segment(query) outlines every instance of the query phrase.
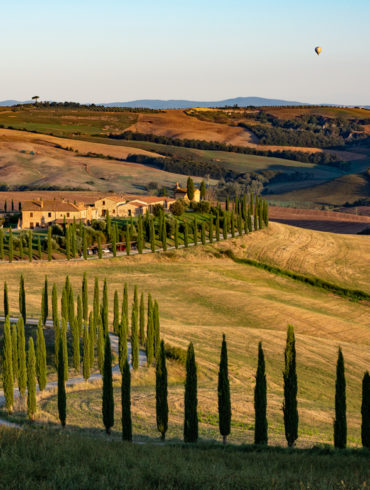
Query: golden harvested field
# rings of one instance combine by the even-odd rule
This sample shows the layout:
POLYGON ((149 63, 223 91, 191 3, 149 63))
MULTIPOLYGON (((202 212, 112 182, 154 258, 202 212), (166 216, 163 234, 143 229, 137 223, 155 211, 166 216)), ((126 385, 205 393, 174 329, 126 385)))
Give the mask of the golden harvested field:
MULTIPOLYGON (((160 156, 155 153, 131 147, 107 145, 57 137, 10 130, 0 129, 0 183, 10 185, 40 187, 56 186, 62 188, 77 188, 102 192, 113 191, 120 193, 125 192, 143 192, 146 184, 153 182, 171 187, 179 180, 179 175, 135 163, 103 158, 109 156, 125 160, 129 154, 141 154, 149 156, 160 156), (82 156, 90 152, 103 156, 101 158, 94 158, 82 156)), ((194 177, 197 182, 202 179, 194 177)))
MULTIPOLYGON (((222 332, 226 334, 228 342, 233 420, 231 441, 253 442, 253 392, 258 340, 262 340, 266 354, 268 386, 268 412, 271 443, 284 443, 282 409, 282 382, 283 356, 287 324, 292 323, 296 329, 299 394, 300 428, 299 446, 313 445, 319 442, 332 442, 335 368, 337 348, 342 345, 346 364, 349 440, 350 445, 358 445, 360 438, 360 392, 363 372, 370 367, 370 324, 369 305, 348 300, 290 279, 277 276, 253 267, 238 264, 218 253, 217 248, 230 248, 242 256, 258 256, 267 261, 266 243, 274 247, 279 266, 312 273, 339 283, 370 290, 365 268, 369 262, 369 238, 333 235, 294 229, 284 225, 272 223, 270 228, 245 237, 210 246, 158 255, 135 256, 99 261, 1 265, 7 280, 13 313, 17 310, 19 276, 23 271, 27 290, 27 303, 29 314, 38 315, 44 275, 48 274, 49 282, 56 282, 60 292, 67 273, 70 277, 76 293, 81 286, 82 275, 85 270, 88 276, 91 302, 94 276, 108 279, 112 310, 113 290, 122 291, 124 282, 128 283, 132 295, 134 285, 138 285, 139 291, 150 292, 159 301, 162 335, 167 342, 185 349, 190 341, 194 342, 199 371, 199 390, 200 434, 201 438, 218 438, 217 401, 217 373, 222 332)), ((142 368, 133 377, 133 411, 134 433, 140 437, 155 436, 155 411, 154 370, 142 368)), ((101 429, 100 386, 92 385, 90 390, 75 389, 69 398, 70 408, 68 423, 79 428, 87 427, 101 429)), ((180 365, 169 363, 170 437, 182 437, 182 428, 184 371, 180 365)), ((56 421, 56 401, 54 393, 43 397, 41 419, 56 421)), ((118 406, 115 429, 120 427, 118 406)), ((119 405, 119 389, 117 384, 116 400, 119 405)))

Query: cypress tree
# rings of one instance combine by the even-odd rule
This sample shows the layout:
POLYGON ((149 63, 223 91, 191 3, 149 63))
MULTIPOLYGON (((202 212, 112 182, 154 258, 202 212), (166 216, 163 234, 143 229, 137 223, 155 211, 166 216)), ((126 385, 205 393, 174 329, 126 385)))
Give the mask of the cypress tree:
POLYGON ((18 342, 17 327, 14 323, 11 327, 12 348, 12 357, 13 367, 12 365, 14 384, 18 377, 18 342))
POLYGON ((75 258, 77 254, 77 249, 76 230, 76 221, 74 217, 70 234, 71 240, 71 253, 73 258, 75 258))
POLYGON ((140 304, 140 313, 139 330, 140 344, 145 347, 145 308, 144 297, 144 293, 141 293, 140 304))
POLYGON ((100 318, 98 321, 98 336, 97 353, 97 357, 99 370, 101 375, 103 374, 104 360, 104 333, 103 326, 100 318))
POLYGON ((9 318, 8 316, 5 320, 4 329, 3 357, 3 388, 5 397, 5 401, 6 407, 9 413, 12 413, 13 409, 14 401, 14 380, 13 376, 12 345, 12 339, 9 318))
POLYGON ((83 325, 83 309, 82 300, 80 294, 78 294, 77 299, 77 316, 76 320, 77 324, 77 330, 80 337, 82 337, 83 333, 82 329, 83 325))
POLYGON ((246 194, 244 194, 242 200, 242 206, 241 211, 243 220, 245 221, 247 217, 247 198, 246 194))
POLYGON ((289 447, 293 446, 298 436, 298 419, 299 421, 297 406, 297 385, 296 362, 295 337, 293 326, 289 325, 288 327, 285 354, 285 368, 283 373, 284 385, 284 399, 283 408, 284 416, 285 434, 289 447))
POLYGON ((45 276, 44 286, 42 292, 41 308, 41 312, 42 324, 46 326, 46 321, 48 317, 48 283, 47 276, 45 276))
POLYGON ((130 224, 126 223, 126 253, 129 257, 130 253, 131 241, 129 225, 130 224))
POLYGON ((23 238, 21 234, 19 237, 19 248, 20 258, 22 261, 24 257, 23 248, 23 238))
POLYGON ((346 386, 344 362, 343 356, 341 348, 339 348, 336 372, 335 406, 334 435, 334 444, 335 448, 342 449, 346 448, 347 438, 346 404, 346 386))
POLYGON ((76 319, 74 319, 70 328, 71 328, 73 344, 73 365, 76 372, 80 372, 80 336, 78 327, 76 319))
POLYGON ((194 245, 196 246, 198 243, 198 227, 196 218, 194 218, 193 223, 193 229, 194 245))
POLYGON ((266 445, 268 441, 268 424, 266 415, 267 405, 267 394, 265 368, 265 363, 264 354, 261 341, 259 342, 258 349, 258 365, 256 375, 256 383, 254 393, 255 424, 254 443, 258 445, 266 445))
POLYGON ((86 272, 84 272, 81 290, 82 299, 83 313, 83 319, 86 323, 88 320, 88 290, 87 277, 86 272))
POLYGON ((154 254, 155 250, 155 233, 154 222, 152 217, 150 217, 150 228, 149 226, 150 238, 151 250, 154 254))
POLYGON ((114 311, 113 326, 113 330, 115 334, 118 334, 119 332, 119 304, 118 293, 119 292, 115 291, 114 296, 114 311))
MULTIPOLYGON (((93 321, 93 316, 91 312, 90 314, 89 323, 89 327, 88 331, 89 335, 89 346, 90 352, 89 350, 90 369, 92 369, 94 365, 95 358, 95 354, 96 334, 96 328, 93 321)), ((87 325, 86 322, 85 325, 87 325)))
POLYGON ((154 338, 153 315, 153 308, 151 295, 149 293, 148 298, 148 303, 147 326, 147 336, 146 349, 147 363, 148 367, 152 365, 153 360, 154 350, 153 351, 154 343, 154 338))
POLYGON ((258 204, 257 195, 256 198, 256 202, 254 208, 254 231, 258 230, 258 204))
POLYGON ((203 221, 201 224, 201 239, 202 245, 205 245, 206 243, 206 235, 205 224, 203 221))
POLYGON ((167 382, 167 378, 166 357, 165 352, 164 341, 162 340, 160 344, 160 353, 156 365, 156 416, 157 428, 161 435, 161 439, 165 441, 165 436, 168 426, 168 402, 167 397, 168 393, 167 382))
POLYGON ((65 379, 65 362, 63 342, 62 336, 59 340, 58 359, 59 357, 58 369, 57 374, 58 372, 58 409, 59 419, 61 423, 62 427, 64 427, 66 423, 66 402, 65 379))
POLYGON ((204 180, 202 180, 200 187, 200 197, 203 201, 205 199, 206 195, 206 186, 204 180))
POLYGON ((86 230, 84 226, 82 236, 83 252, 83 256, 84 260, 87 260, 87 241, 86 230))
POLYGON ((116 257, 117 253, 117 230, 115 225, 113 225, 112 230, 112 251, 113 257, 116 257))
POLYGON ((167 233, 166 222, 165 217, 163 217, 162 226, 162 247, 165 252, 167 249, 167 233))
POLYGON ((109 241, 111 238, 112 233, 111 226, 111 220, 109 212, 109 210, 107 210, 106 215, 106 226, 107 234, 109 241))
POLYGON ((185 398, 184 399, 185 403, 184 424, 184 442, 197 442, 198 436, 198 426, 197 403, 197 370, 195 360, 194 348, 192 343, 190 343, 188 348, 186 362, 185 398))
POLYGON ((188 225, 186 221, 184 224, 184 245, 187 249, 188 247, 188 225))
POLYGON ((98 235, 98 258, 101 259, 102 259, 102 250, 101 241, 101 237, 102 236, 98 235))
POLYGON ((230 390, 228 374, 228 361, 226 340, 224 334, 223 337, 220 362, 218 378, 218 401, 219 423, 219 428, 220 432, 223 437, 223 443, 226 444, 227 437, 230 433, 231 427, 231 409, 230 390))
POLYGON ((236 237, 235 236, 235 216, 233 211, 231 214, 231 222, 230 220, 231 232, 232 238, 236 237))
POLYGON ((223 228, 223 238, 226 239, 227 239, 228 233, 228 219, 226 214, 224 215, 223 228))
POLYGON ((209 222, 209 243, 213 243, 213 218, 211 215, 209 222))
POLYGON ((5 319, 8 315, 10 315, 9 301, 8 294, 7 282, 5 280, 4 285, 4 315, 5 319))
POLYGON ((153 316, 153 320, 154 342, 154 355, 156 359, 158 359, 160 346, 160 328, 159 311, 158 302, 156 301, 154 303, 153 316))
POLYGON ((38 383, 40 391, 42 391, 45 389, 47 382, 47 365, 46 352, 46 348, 43 330, 41 322, 39 320, 37 329, 36 346, 36 371, 38 383))
POLYGON ((4 205, 4 211, 6 214, 7 210, 7 200, 5 200, 4 205))
POLYGON ((362 445, 370 450, 370 377, 369 372, 365 372, 362 383, 362 399, 361 412, 362 416, 361 433, 362 445))
POLYGON ((143 224, 142 217, 143 216, 139 215, 138 222, 138 234, 137 245, 138 253, 141 254, 142 254, 144 245, 143 228, 143 224))
POLYGON ((22 273, 20 278, 19 297, 19 310, 24 322, 25 325, 26 323, 26 301, 24 279, 23 275, 22 273))
POLYGON ((188 177, 187 182, 187 194, 189 201, 193 201, 194 197, 194 183, 191 177, 188 177))
POLYGON ((122 439, 128 441, 132 441, 132 432, 131 409, 131 399, 130 390, 131 378, 130 369, 127 356, 123 366, 122 374, 121 391, 122 419, 122 439))
POLYGON ((252 220, 250 212, 250 207, 248 207, 247 223, 248 227, 248 231, 250 232, 254 231, 253 230, 252 220))
POLYGON ((3 230, 4 229, 0 228, 0 260, 4 260, 4 239, 3 230))
POLYGON ((229 211, 229 196, 227 196, 226 199, 225 206, 225 210, 228 211, 229 211))
POLYGON ((32 230, 29 230, 28 237, 28 250, 29 262, 32 262, 33 258, 33 244, 32 246, 33 241, 32 234, 32 230))
POLYGON ((103 421, 107 434, 111 434, 111 428, 114 424, 114 404, 113 393, 112 370, 112 358, 110 341, 109 334, 105 334, 105 351, 104 358, 103 381, 103 396, 102 405, 103 421))
POLYGON ((107 334, 108 332, 108 288, 106 279, 104 279, 103 294, 103 304, 102 313, 103 311, 102 318, 104 334, 107 334))
POLYGON ((90 342, 88 328, 86 322, 84 325, 83 332, 84 330, 83 337, 83 376, 85 380, 88 380, 90 376, 90 342))
POLYGON ((30 336, 28 344, 27 367, 27 413, 30 420, 33 422, 36 411, 36 365, 34 345, 33 338, 30 336))
POLYGON ((126 320, 127 320, 127 326, 128 324, 129 315, 128 298, 128 288, 127 283, 124 284, 123 299, 122 308, 124 312, 126 320))
POLYGON ((8 251, 8 257, 10 264, 13 260, 13 236, 12 229, 9 229, 9 234, 8 251))
MULTIPOLYGON (((64 369, 64 380, 67 381, 68 379, 68 359, 67 338, 67 323, 65 319, 63 317, 62 322, 62 328, 60 334, 60 336, 62 343, 63 365, 64 369)), ((61 362, 61 359, 59 355, 60 351, 59 350, 58 357, 58 369, 61 362)))
POLYGON ((55 341, 55 353, 56 367, 58 364, 58 360, 59 338, 59 324, 58 307, 57 288, 55 283, 53 284, 52 293, 52 315, 54 331, 55 341))
POLYGON ((120 330, 119 335, 119 362, 121 373, 123 372, 123 367, 126 360, 128 356, 127 341, 127 335, 128 331, 127 324, 127 320, 125 316, 124 310, 122 310, 122 314, 121 321, 119 326, 120 330))
POLYGON ((175 224, 174 241, 175 249, 178 249, 179 245, 179 241, 178 230, 179 232, 178 228, 179 228, 178 222, 176 219, 175 224))
POLYGON ((93 315, 95 328, 97 328, 97 324, 99 316, 99 306, 100 302, 99 295, 99 286, 98 279, 99 278, 95 277, 94 290, 93 313, 93 315))
POLYGON ((70 248, 70 228, 69 225, 66 229, 65 236, 66 257, 68 261, 69 261, 71 257, 70 256, 71 253, 70 248))
POLYGON ((26 355, 25 332, 23 320, 21 316, 18 320, 17 328, 18 340, 17 344, 18 348, 18 385, 19 391, 22 397, 25 395, 27 383, 27 378, 26 355))
POLYGON ((50 226, 48 228, 47 246, 48 257, 48 261, 51 261, 52 259, 52 230, 50 226))
POLYGON ((263 215, 263 205, 262 201, 259 201, 258 217, 259 229, 263 229, 264 228, 263 215))
POLYGON ((42 255, 41 240, 40 236, 38 236, 38 243, 37 241, 38 247, 38 252, 39 260, 42 260, 42 255))
POLYGON ((132 366, 134 370, 138 369, 139 365, 139 352, 138 329, 138 324, 137 313, 134 307, 132 310, 131 334, 131 338, 132 360, 132 366))
POLYGON ((239 214, 237 219, 238 235, 241 236, 242 236, 243 232, 243 225, 242 218, 239 214))
POLYGON ((72 327, 75 317, 75 309, 74 294, 73 289, 71 285, 69 285, 69 289, 66 288, 67 293, 68 297, 68 319, 70 324, 70 328, 72 331, 72 327))

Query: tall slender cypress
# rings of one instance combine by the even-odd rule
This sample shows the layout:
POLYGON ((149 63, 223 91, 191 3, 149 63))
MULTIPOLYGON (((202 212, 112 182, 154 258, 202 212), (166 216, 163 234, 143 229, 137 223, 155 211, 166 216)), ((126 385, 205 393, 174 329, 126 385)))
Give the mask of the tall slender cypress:
POLYGON ((78 325, 76 319, 74 319, 71 326, 70 326, 72 334, 73 346, 73 365, 76 372, 80 372, 80 335, 78 325))
POLYGON ((198 227, 197 220, 198 219, 194 218, 193 223, 193 237, 194 245, 196 246, 198 243, 198 227))
POLYGON ((296 362, 295 338, 293 326, 289 325, 288 327, 285 354, 285 368, 283 373, 284 385, 284 398, 283 409, 284 415, 285 435, 289 446, 293 446, 298 436, 298 419, 299 421, 297 405, 297 385, 296 362))
POLYGON ((18 340, 17 327, 14 323, 11 327, 12 347, 12 351, 13 373, 14 385, 18 377, 18 340))
POLYGON ((34 338, 30 337, 28 343, 27 368, 27 413, 30 420, 33 422, 36 411, 36 365, 34 345, 33 339, 34 338))
MULTIPOLYGON (((95 360, 95 353, 96 337, 97 337, 96 333, 96 329, 93 320, 93 316, 91 312, 90 314, 89 322, 88 326, 89 342, 89 352, 90 370, 93 368, 95 360)), ((84 324, 87 326, 87 323, 84 324)))
POLYGON ((256 375, 256 383, 254 393, 255 424, 254 443, 260 445, 266 445, 268 441, 268 425, 266 413, 267 407, 267 393, 265 369, 265 364, 264 353, 261 342, 259 342, 258 349, 258 365, 256 375))
POLYGON ((48 317, 48 280, 46 275, 45 277, 44 286, 42 292, 41 308, 41 312, 42 324, 46 326, 46 321, 48 317))
POLYGON ((65 363, 64 354, 63 340, 62 336, 59 340, 59 344, 58 355, 59 360, 57 373, 58 375, 58 395, 57 393, 58 409, 59 419, 61 423, 62 427, 64 427, 66 423, 66 401, 65 378, 65 368, 64 361, 65 363))
POLYGON ((4 285, 4 315, 5 319, 8 315, 10 315, 9 301, 8 292, 7 283, 5 280, 4 285))
POLYGON ((139 332, 140 344, 145 347, 145 310, 144 293, 141 293, 140 302, 140 309, 139 328, 139 332))
POLYGON ((132 365, 133 369, 137 370, 139 366, 139 351, 138 328, 138 324, 137 313, 135 308, 133 308, 132 311, 131 334, 131 338, 132 360, 132 365))
POLYGON ((114 307, 113 311, 114 315, 113 318, 113 330, 115 334, 118 334, 119 332, 119 320, 120 322, 119 315, 119 301, 117 289, 114 294, 114 307))
POLYGON ((20 278, 19 297, 19 311, 23 319, 25 325, 26 323, 26 297, 24 279, 23 275, 22 273, 20 278))
POLYGON ((39 234, 37 241, 37 245, 38 253, 39 260, 42 260, 42 254, 41 239, 39 234))
POLYGON ((97 353, 97 357, 99 370, 101 375, 103 374, 104 360, 104 332, 102 322, 100 318, 99 317, 98 324, 98 334, 97 353))
POLYGON ((32 230, 29 230, 28 237, 28 252, 29 262, 32 262, 33 258, 33 244, 32 246, 33 241, 32 234, 32 230))
POLYGON ((77 324, 77 328, 79 336, 82 337, 83 333, 82 326, 83 328, 83 309, 82 300, 80 294, 78 294, 77 299, 77 315, 76 320, 77 324))
POLYGON ((361 435, 362 443, 363 447, 370 449, 370 377, 369 372, 365 372, 362 383, 362 398, 361 413, 362 417, 361 430, 361 435))
POLYGON ((178 220, 176 220, 175 223, 174 239, 174 243, 175 249, 178 249, 179 245, 179 237, 178 233, 179 231, 179 227, 178 220))
POLYGON ((82 253, 84 260, 87 260, 87 236, 86 229, 87 228, 83 227, 82 238, 82 246, 83 248, 82 253))
POLYGON ((109 313, 108 306, 108 288, 106 279, 104 279, 103 294, 103 307, 102 311, 103 313, 102 317, 104 334, 106 335, 108 332, 108 311, 109 313))
POLYGON ((223 224, 223 238, 226 239, 227 239, 228 233, 228 221, 227 214, 224 215, 223 224))
POLYGON ((37 329, 36 346, 36 372, 39 388, 41 392, 45 389, 47 382, 47 365, 46 352, 46 348, 43 330, 41 322, 39 320, 37 329))
POLYGON ((153 320, 154 342, 154 355, 156 359, 158 359, 160 346, 160 339, 161 335, 160 333, 160 329, 159 308, 158 303, 155 299, 153 313, 153 320))
MULTIPOLYGON (((60 334, 60 338, 62 342, 63 366, 64 368, 64 380, 67 381, 68 379, 68 359, 67 338, 67 323, 65 319, 63 317, 62 322, 62 328, 60 334)), ((58 368, 61 361, 61 360, 58 354, 58 368)), ((60 350, 59 353, 60 355, 60 350)))
POLYGON ((96 329, 99 316, 99 307, 100 303, 99 294, 99 284, 98 279, 99 278, 95 277, 94 288, 94 292, 93 311, 93 315, 95 327, 96 329))
POLYGON ((11 227, 9 230, 8 253, 8 259, 10 263, 13 261, 13 233, 11 227))
POLYGON ((49 225, 48 230, 47 245, 48 261, 51 261, 52 259, 52 230, 50 226, 49 225))
POLYGON ((21 235, 19 238, 19 252, 20 260, 23 260, 24 256, 23 245, 23 238, 21 235))
POLYGON ((18 350, 18 385, 19 391, 22 397, 26 394, 27 378, 26 355, 25 332, 23 319, 21 316, 18 320, 17 328, 18 340, 17 344, 18 350))
POLYGON ((4 229, 0 228, 0 260, 4 260, 4 237, 3 230, 4 229))
POLYGON ((131 242, 130 231, 129 223, 126 223, 126 254, 129 255, 130 255, 131 242))
POLYGON ((213 218, 211 215, 209 222, 209 243, 213 243, 213 218))
POLYGON ((185 407, 184 412, 184 442, 197 442, 198 436, 198 426, 197 403, 197 371, 193 344, 191 342, 188 348, 186 362, 186 374, 184 403, 185 407))
POLYGON ((71 256, 71 249, 70 245, 71 243, 70 234, 71 234, 70 230, 71 230, 69 225, 67 228, 66 226, 65 239, 66 257, 68 261, 70 260, 71 256))
POLYGON ((221 354, 218 378, 218 401, 219 423, 219 429, 223 439, 223 443, 226 444, 227 437, 230 433, 231 427, 231 409, 230 390, 228 372, 228 364, 227 347, 225 335, 223 335, 221 354))
POLYGON ((112 251, 113 257, 116 257, 117 253, 117 229, 115 225, 113 225, 112 230, 112 251))
POLYGON ((155 240, 155 232, 154 221, 152 217, 150 217, 149 234, 150 242, 151 246, 151 250, 154 254, 156 245, 155 240))
POLYGON ((131 408, 131 395, 130 390, 131 378, 130 369, 127 356, 123 366, 122 374, 121 391, 122 420, 122 439, 126 441, 132 441, 132 431, 131 408))
POLYGON ((82 301, 83 311, 83 319, 86 323, 88 320, 88 290, 87 277, 86 272, 84 272, 81 290, 82 301))
POLYGON ((105 336, 105 353, 104 358, 103 381, 103 396, 102 405, 103 421, 107 434, 111 434, 111 428, 114 424, 114 403, 113 392, 112 369, 112 358, 110 340, 108 332, 105 336))
POLYGON ((343 449, 346 447, 347 439, 346 403, 346 384, 345 375, 344 360, 341 348, 339 348, 338 355, 336 373, 335 402, 334 438, 334 446, 339 449, 343 449))
POLYGON ((148 367, 152 365, 154 353, 154 337, 153 314, 153 308, 151 295, 149 293, 148 298, 148 302, 147 325, 147 334, 146 349, 147 363, 148 367))
POLYGON ((206 233, 205 224, 204 220, 201 224, 201 239, 202 245, 205 245, 206 243, 206 233))
POLYGON ((168 402, 167 398, 168 394, 167 379, 166 356, 165 352, 164 341, 162 340, 160 344, 160 352, 159 357, 156 364, 156 416, 157 428, 161 435, 161 439, 165 441, 165 435, 167 431, 168 427, 168 402))
POLYGON ((119 327, 120 330, 119 335, 119 362, 121 373, 123 372, 123 367, 126 360, 128 356, 127 341, 128 330, 127 323, 127 318, 126 320, 124 309, 122 309, 122 313, 121 320, 119 327))
POLYGON ((12 339, 9 318, 8 316, 5 320, 4 329, 3 357, 3 387, 5 398, 5 404, 7 409, 10 414, 13 410, 14 400, 14 383, 13 372, 12 349, 12 339))

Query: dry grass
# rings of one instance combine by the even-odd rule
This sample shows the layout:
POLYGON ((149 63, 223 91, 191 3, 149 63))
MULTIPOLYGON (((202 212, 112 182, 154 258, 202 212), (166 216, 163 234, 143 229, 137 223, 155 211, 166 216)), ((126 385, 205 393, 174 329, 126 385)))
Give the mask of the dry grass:
MULTIPOLYGON (((49 282, 56 282, 60 292, 67 272, 76 290, 80 287, 83 272, 87 271, 92 299, 93 277, 108 278, 111 297, 115 288, 121 292, 126 280, 132 293, 135 284, 143 291, 152 293, 160 305, 162 335, 167 342, 185 348, 190 340, 194 342, 200 372, 199 387, 200 435, 204 438, 217 438, 217 370, 222 332, 226 334, 228 341, 233 413, 232 441, 251 442, 253 437, 253 390, 258 340, 263 340, 267 362, 268 392, 268 411, 271 442, 283 443, 282 396, 282 382, 283 354, 287 324, 292 323, 296 327, 299 390, 300 430, 300 446, 332 441, 335 363, 338 344, 343 348, 347 368, 349 441, 352 446, 360 443, 360 401, 361 379, 370 362, 370 325, 369 306, 331 295, 318 289, 247 266, 236 264, 225 258, 218 258, 214 247, 207 246, 162 256, 139 256, 101 261, 2 265, 4 274, 7 278, 12 307, 16 311, 19 275, 23 271, 28 288, 27 303, 30 314, 38 314, 43 276, 48 273, 49 282)), ((304 271, 308 268, 322 277, 333 280, 340 278, 353 286, 352 279, 364 288, 368 280, 362 268, 369 262, 364 237, 346 237, 299 230, 274 223, 270 229, 224 244, 242 253, 257 254, 258 246, 265 251, 262 257, 266 258, 266 242, 274 246, 274 234, 276 238, 276 255, 279 265, 304 271), (285 255, 283 243, 291 252, 285 255), (341 247, 347 251, 340 254, 341 247)), ((155 434, 153 370, 141 369, 133 378, 134 432, 142 437, 155 434)), ((82 396, 71 395, 70 424, 102 428, 99 403, 100 390, 96 388, 82 396)), ((176 365, 170 365, 170 437, 180 437, 182 429, 183 370, 176 365)), ((53 395, 42 403, 42 410, 55 419, 55 399, 53 395)))

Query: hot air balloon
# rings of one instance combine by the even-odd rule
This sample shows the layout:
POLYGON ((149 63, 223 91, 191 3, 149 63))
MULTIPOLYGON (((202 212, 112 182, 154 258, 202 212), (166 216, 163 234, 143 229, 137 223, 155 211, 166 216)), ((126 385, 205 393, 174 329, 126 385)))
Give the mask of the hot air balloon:
POLYGON ((317 55, 320 55, 321 51, 322 53, 322 48, 320 46, 316 46, 318 47, 315 47, 315 51, 317 55))

